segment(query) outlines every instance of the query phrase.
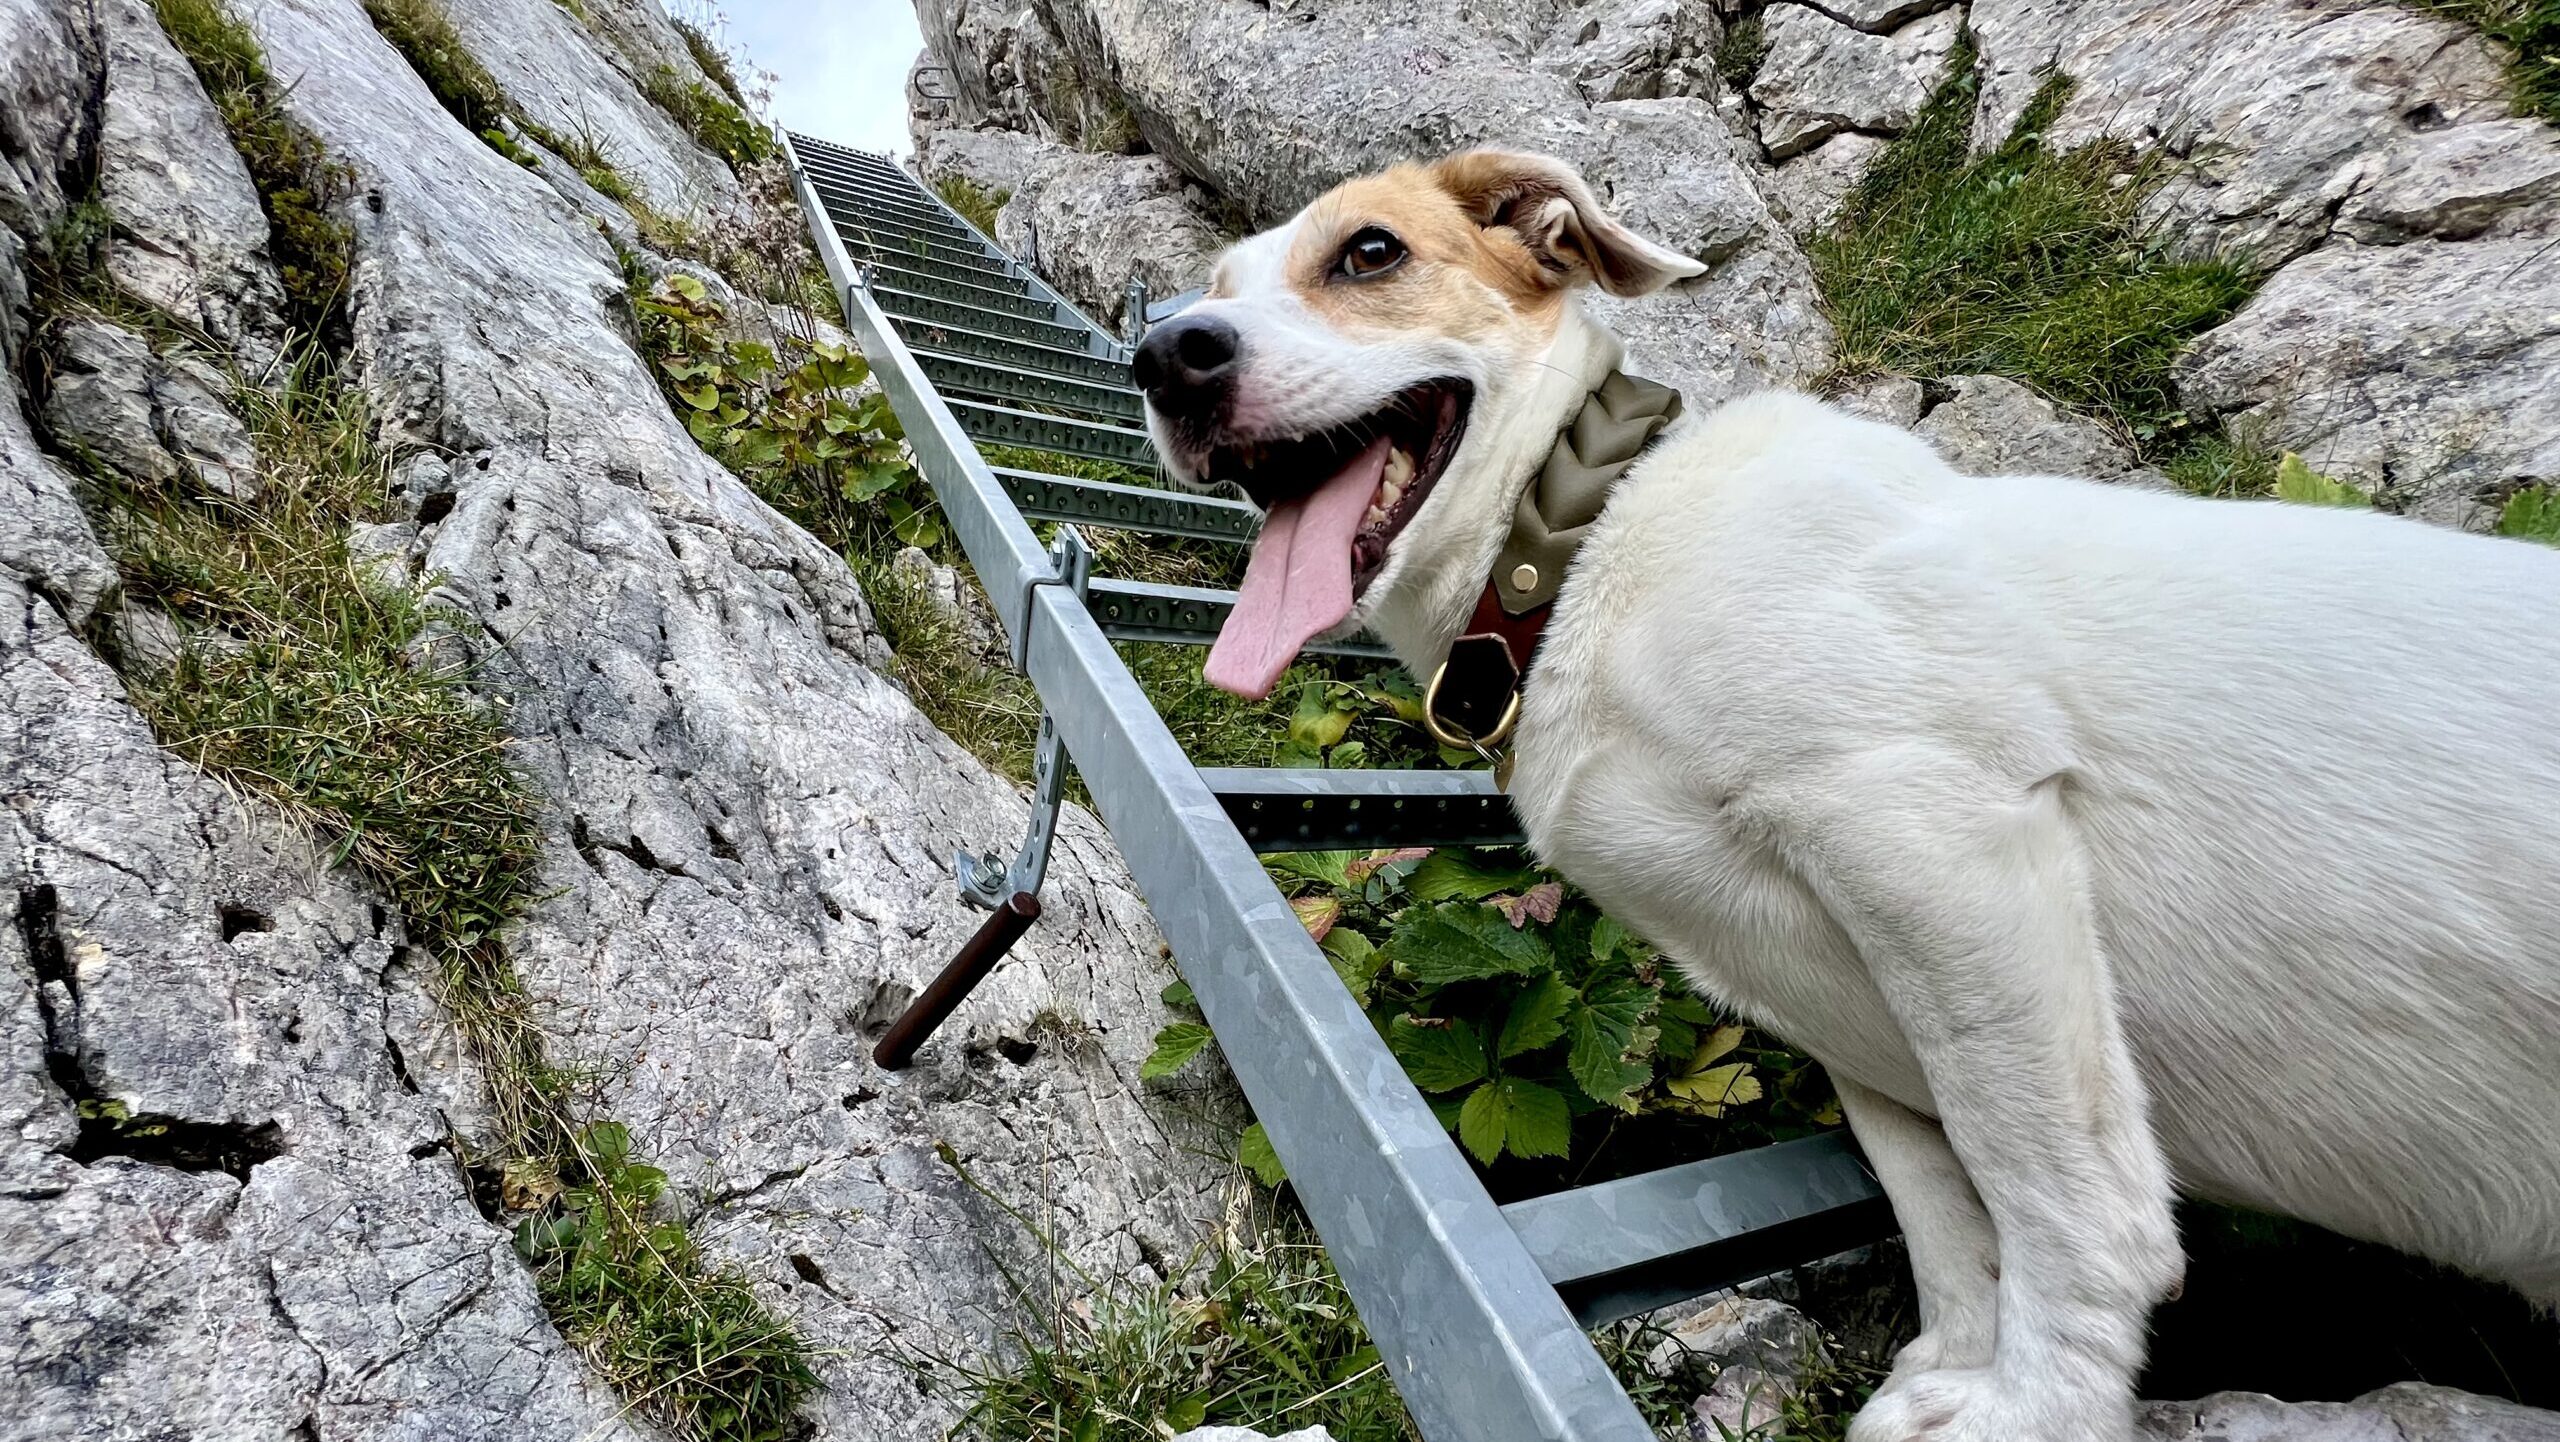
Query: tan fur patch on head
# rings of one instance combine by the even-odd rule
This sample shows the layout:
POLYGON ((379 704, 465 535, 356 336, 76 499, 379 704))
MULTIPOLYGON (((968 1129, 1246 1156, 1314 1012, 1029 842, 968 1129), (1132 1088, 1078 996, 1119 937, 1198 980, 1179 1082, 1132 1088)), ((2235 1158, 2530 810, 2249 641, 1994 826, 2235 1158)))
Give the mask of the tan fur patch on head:
POLYGON ((1312 203, 1300 218, 1286 264, 1287 281, 1311 310, 1347 335, 1378 334, 1425 329, 1463 340, 1477 340, 1524 325, 1540 336, 1551 334, 1562 312, 1564 287, 1509 227, 1479 225, 1441 180, 1440 168, 1401 164, 1380 174, 1345 183, 1312 203), (1407 249, 1406 259, 1391 271, 1361 279, 1344 276, 1339 268, 1343 249, 1371 226, 1390 232, 1407 249))

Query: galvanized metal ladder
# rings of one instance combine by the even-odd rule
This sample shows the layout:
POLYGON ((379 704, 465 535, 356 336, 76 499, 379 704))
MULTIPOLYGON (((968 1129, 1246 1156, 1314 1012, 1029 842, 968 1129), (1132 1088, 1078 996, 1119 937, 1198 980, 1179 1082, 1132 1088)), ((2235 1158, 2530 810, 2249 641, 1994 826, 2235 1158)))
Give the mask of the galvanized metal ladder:
MULTIPOLYGON (((1129 349, 885 158, 794 135, 787 141, 799 196, 850 323, 1045 707, 1044 732, 1072 756, 1424 1435, 1433 1442, 1651 1442, 1652 1435, 1583 1330, 1869 1242, 1893 1230, 1880 1190, 1845 1138, 1823 1135, 1497 1207, 1264 871, 1258 851, 1518 843, 1521 835, 1504 799, 1482 772, 1195 769, 1111 647, 1112 640, 1207 645, 1225 619, 1232 593, 1084 576, 1075 542, 1044 550, 1027 522, 1036 519, 1246 544, 1256 514, 1237 501, 990 466, 978 442, 1153 466, 1138 396, 1125 378, 1129 349)), ((964 858, 962 888, 983 906, 1003 894, 994 858, 964 858)))

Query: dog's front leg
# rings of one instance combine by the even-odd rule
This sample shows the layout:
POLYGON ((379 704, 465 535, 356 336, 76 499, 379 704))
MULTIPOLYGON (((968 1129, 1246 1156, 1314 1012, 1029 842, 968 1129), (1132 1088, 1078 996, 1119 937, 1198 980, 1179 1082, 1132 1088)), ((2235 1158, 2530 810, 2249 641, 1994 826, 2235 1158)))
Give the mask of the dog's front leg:
POLYGON ((1888 1195, 1904 1236, 1919 1302, 1923 1331, 1896 1356, 1893 1379, 1944 1369, 1986 1368, 1993 1363, 1998 1311, 1998 1241, 1990 1218, 1939 1123, 1837 1073, 1831 1076, 1852 1131, 1888 1195))
POLYGON ((1947 1139, 1995 1226, 1999 1267, 1996 1342, 1989 1366, 1901 1374, 1871 1402, 1851 1430, 1855 1442, 2123 1442, 2130 1434, 2130 1398, 2149 1309, 2174 1285, 2181 1269, 2165 1166, 2148 1130, 2143 1092, 2116 1020, 2109 970, 2094 928, 2078 847, 2055 781, 2020 789, 1950 749, 1909 744, 1868 753, 1824 779, 1806 810, 1801 864, 1855 944, 1921 1065, 1947 1139))

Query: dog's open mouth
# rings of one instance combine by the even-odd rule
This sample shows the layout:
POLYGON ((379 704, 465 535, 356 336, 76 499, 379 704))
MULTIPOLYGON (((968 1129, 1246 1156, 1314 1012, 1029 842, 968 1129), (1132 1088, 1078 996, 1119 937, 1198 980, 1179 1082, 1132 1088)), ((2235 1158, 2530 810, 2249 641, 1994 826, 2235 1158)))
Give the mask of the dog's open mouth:
POLYGON ((1203 670, 1208 681, 1237 695, 1264 697, 1304 644, 1347 619, 1361 593, 1383 568, 1396 538, 1422 506, 1458 447, 1473 391, 1464 381, 1442 379, 1407 388, 1379 409, 1352 422, 1301 437, 1213 448, 1199 467, 1204 480, 1235 482, 1267 512, 1237 599, 1203 670))

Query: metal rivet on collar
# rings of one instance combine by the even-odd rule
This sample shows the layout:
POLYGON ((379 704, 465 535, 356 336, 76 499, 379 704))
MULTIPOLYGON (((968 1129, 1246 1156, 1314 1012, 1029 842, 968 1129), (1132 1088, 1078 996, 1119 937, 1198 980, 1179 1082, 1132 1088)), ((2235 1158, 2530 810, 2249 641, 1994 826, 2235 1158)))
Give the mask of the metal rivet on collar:
POLYGON ((1525 593, 1535 590, 1540 581, 1540 573, 1535 565, 1524 563, 1515 567, 1510 578, 1513 590, 1525 593))

